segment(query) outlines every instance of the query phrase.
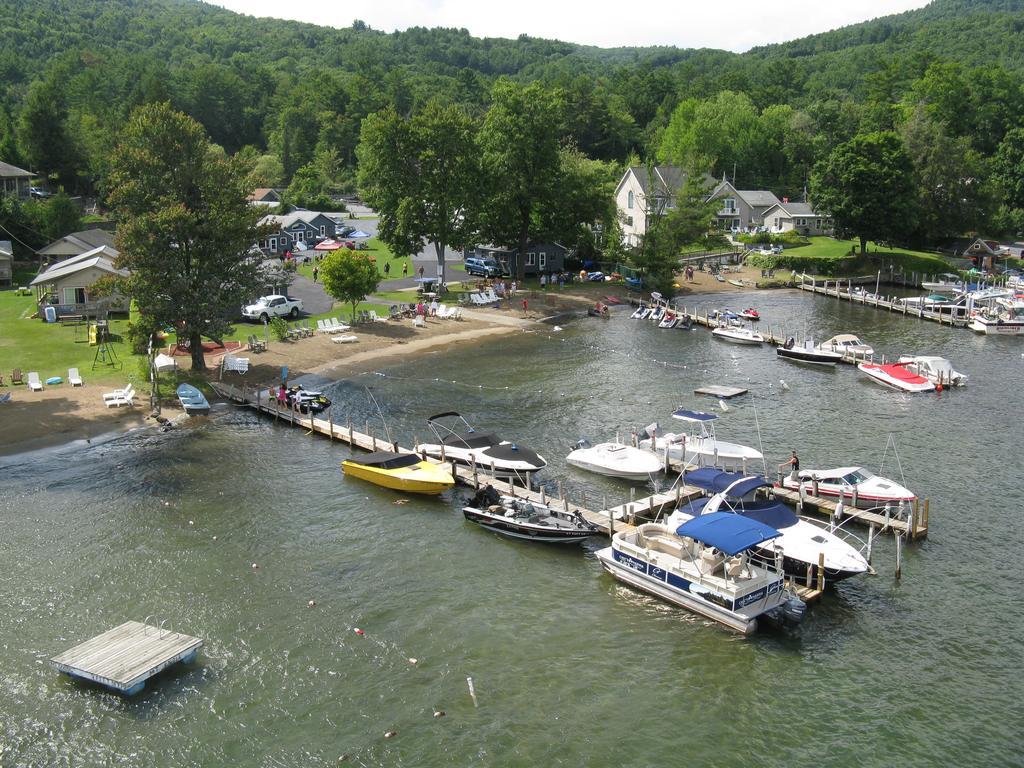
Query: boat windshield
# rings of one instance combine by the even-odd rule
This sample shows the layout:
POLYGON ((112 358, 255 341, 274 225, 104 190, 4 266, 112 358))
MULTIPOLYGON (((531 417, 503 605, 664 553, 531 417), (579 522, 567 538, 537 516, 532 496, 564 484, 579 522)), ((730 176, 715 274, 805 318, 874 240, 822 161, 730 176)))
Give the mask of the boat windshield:
POLYGON ((842 480, 849 485, 856 485, 864 482, 874 477, 873 473, 865 469, 861 468, 849 473, 843 476, 842 480))

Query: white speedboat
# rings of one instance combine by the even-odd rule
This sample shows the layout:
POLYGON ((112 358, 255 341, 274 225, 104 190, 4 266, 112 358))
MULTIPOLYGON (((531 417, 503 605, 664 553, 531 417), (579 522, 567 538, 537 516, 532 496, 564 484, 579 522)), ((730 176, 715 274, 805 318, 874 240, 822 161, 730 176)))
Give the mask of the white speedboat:
POLYGON ((803 346, 797 346, 794 339, 790 337, 785 344, 776 348, 777 357, 797 362, 809 364, 834 366, 843 360, 843 354, 818 348, 809 340, 804 342, 803 346))
POLYGON ((720 339, 734 343, 750 345, 761 345, 764 341, 764 337, 759 333, 749 328, 727 325, 717 327, 712 330, 712 335, 720 339))
POLYGON ((863 467, 849 466, 825 470, 801 470, 798 474, 798 479, 794 480, 790 474, 785 475, 781 485, 787 489, 800 491, 801 484, 807 492, 813 493, 814 480, 817 480, 818 495, 828 497, 837 498, 841 496, 848 502, 859 508, 868 509, 887 505, 910 504, 918 497, 908 489, 888 478, 877 476, 863 467))
POLYGON ((935 391, 935 385, 932 381, 910 370, 906 364, 898 363, 885 364, 859 363, 857 367, 871 379, 885 386, 905 392, 916 393, 935 391))
POLYGON ((453 461, 466 466, 475 466, 480 472, 503 478, 524 478, 544 468, 547 463, 539 454, 527 447, 501 438, 493 434, 479 433, 457 412, 445 412, 428 418, 428 425, 435 436, 437 442, 417 444, 413 449, 416 453, 449 462, 453 461))
POLYGON ((756 546, 777 538, 780 532, 762 523, 727 512, 718 512, 696 517, 675 528, 651 522, 615 534, 609 547, 599 550, 596 554, 603 568, 620 581, 746 634, 756 631, 759 618, 795 623, 801 620, 805 611, 803 603, 784 588, 781 553, 767 561, 754 550, 756 546))
POLYGON ((659 328, 666 329, 674 328, 679 319, 679 314, 672 310, 667 310, 658 325, 659 328))
POLYGON ((922 282, 921 288, 929 293, 940 294, 948 294, 950 295, 964 291, 966 286, 963 280, 959 275, 952 273, 944 273, 938 276, 938 280, 922 282))
MULTIPOLYGON (((771 543, 781 548, 784 556, 784 569, 787 575, 804 581, 810 571, 812 583, 817 581, 819 559, 823 557, 826 583, 831 583, 853 576, 874 572, 861 552, 837 534, 820 525, 799 518, 790 507, 771 495, 771 484, 763 477, 723 472, 709 467, 688 472, 684 477, 685 484, 701 488, 713 495, 690 502, 672 513, 666 522, 670 526, 677 526, 698 515, 719 511, 730 511, 776 528, 782 535, 771 543), (757 498, 758 493, 767 493, 767 498, 757 498)), ((764 556, 770 556, 770 550, 763 544, 758 546, 764 556)))
POLYGON ((874 349, 856 336, 852 334, 839 334, 825 341, 818 345, 819 349, 835 352, 845 355, 850 355, 856 358, 866 358, 874 354, 874 349))
POLYGON ((644 431, 645 437, 638 442, 639 447, 654 454, 663 460, 666 450, 671 461, 680 462, 687 466, 714 466, 724 469, 745 470, 763 464, 763 454, 752 447, 717 439, 714 423, 718 418, 717 414, 679 409, 671 415, 690 426, 690 433, 672 433, 658 434, 658 424, 651 424, 644 431))
POLYGON ((904 365, 910 370, 918 375, 926 378, 936 385, 940 385, 944 387, 966 385, 968 376, 954 370, 950 361, 946 358, 935 356, 901 356, 898 362, 904 365))
POLYGON ((612 477, 636 480, 645 480, 662 470, 662 462, 653 454, 645 450, 616 442, 608 442, 591 445, 587 440, 580 440, 566 458, 566 462, 581 469, 612 477))
POLYGON ((1024 301, 1014 298, 999 298, 995 305, 976 311, 968 325, 970 329, 978 333, 996 335, 1019 335, 1024 334, 1024 301))

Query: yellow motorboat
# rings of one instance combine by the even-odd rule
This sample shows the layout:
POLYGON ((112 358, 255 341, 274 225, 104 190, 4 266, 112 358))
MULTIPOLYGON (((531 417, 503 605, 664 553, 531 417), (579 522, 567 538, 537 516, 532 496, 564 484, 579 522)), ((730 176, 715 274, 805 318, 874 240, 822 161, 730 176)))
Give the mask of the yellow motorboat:
POLYGON ((356 456, 342 462, 342 468, 345 474, 362 479, 386 488, 412 493, 439 494, 455 486, 455 480, 448 466, 427 461, 412 453, 385 452, 356 456))

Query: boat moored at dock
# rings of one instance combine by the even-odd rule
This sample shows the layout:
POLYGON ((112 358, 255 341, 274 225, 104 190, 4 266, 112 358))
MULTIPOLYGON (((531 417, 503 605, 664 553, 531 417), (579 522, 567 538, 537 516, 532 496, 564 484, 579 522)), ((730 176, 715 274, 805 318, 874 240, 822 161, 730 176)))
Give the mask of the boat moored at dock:
POLYGON ((446 412, 429 417, 427 422, 436 439, 435 443, 422 443, 414 447, 414 452, 444 461, 453 461, 466 466, 474 466, 497 477, 513 477, 524 478, 544 468, 548 463, 541 456, 531 449, 491 434, 477 432, 458 412, 446 412))
POLYGON ((910 370, 918 375, 926 378, 936 385, 945 387, 954 386, 965 386, 968 379, 967 375, 954 370, 950 361, 946 358, 935 356, 900 356, 898 363, 904 365, 910 370))
POLYGON ((858 369, 874 381, 888 387, 901 391, 911 393, 918 393, 934 391, 936 385, 927 378, 916 373, 909 369, 908 364, 904 363, 877 364, 871 363, 858 363, 858 369))
POLYGON ((749 345, 759 345, 765 342, 764 336, 750 328, 727 325, 723 325, 712 330, 712 335, 720 339, 734 343, 749 345))
POLYGON ((192 416, 201 415, 207 415, 210 411, 210 405, 206 398, 200 390, 189 384, 183 383, 177 387, 176 392, 179 402, 188 415, 192 416))
POLYGON ((866 468, 854 466, 848 466, 824 470, 801 470, 795 480, 791 474, 784 477, 781 484, 785 488, 796 491, 803 485, 806 490, 813 490, 815 482, 818 495, 835 498, 842 497, 854 506, 864 509, 868 509, 890 505, 909 505, 917 498, 916 494, 892 480, 876 475, 866 468))
POLYGON ((801 346, 797 346, 794 338, 790 337, 784 344, 776 348, 776 353, 778 357, 795 362, 816 365, 834 366, 838 363, 844 361, 841 353, 819 348, 814 345, 813 341, 807 341, 801 346))
POLYGON ((825 341, 818 345, 819 350, 825 350, 851 356, 858 358, 868 358, 874 354, 874 349, 855 335, 851 334, 838 334, 825 341))
POLYGON ((344 473, 386 488, 412 493, 436 495, 454 487, 455 481, 448 465, 435 463, 425 460, 413 453, 401 453, 388 451, 352 456, 341 464, 344 473))
POLYGON ((669 461, 682 463, 688 466, 714 466, 724 469, 745 470, 763 462, 763 454, 752 447, 717 439, 715 423, 719 417, 715 414, 678 408, 671 416, 691 426, 690 433, 671 433, 658 434, 658 424, 653 424, 645 429, 645 436, 638 442, 638 446, 663 458, 667 449, 669 461))
POLYGON ((608 442, 591 445, 587 440, 579 440, 566 458, 566 463, 582 469, 606 476, 634 480, 646 480, 663 469, 662 462, 651 452, 617 442, 608 442))
POLYGON ((765 559, 753 551, 756 546, 779 537, 779 531, 760 522, 727 512, 714 512, 694 518, 675 528, 657 523, 649 523, 614 534, 610 547, 599 550, 596 554, 603 568, 615 578, 629 585, 722 624, 738 632, 749 634, 756 630, 759 617, 796 623, 803 618, 805 605, 785 589, 780 552, 773 559, 765 559))
POLYGON ((566 544, 580 543, 599 532, 598 528, 582 517, 578 512, 563 510, 523 498, 501 495, 488 485, 478 491, 469 504, 462 509, 466 519, 503 536, 545 543, 566 544))

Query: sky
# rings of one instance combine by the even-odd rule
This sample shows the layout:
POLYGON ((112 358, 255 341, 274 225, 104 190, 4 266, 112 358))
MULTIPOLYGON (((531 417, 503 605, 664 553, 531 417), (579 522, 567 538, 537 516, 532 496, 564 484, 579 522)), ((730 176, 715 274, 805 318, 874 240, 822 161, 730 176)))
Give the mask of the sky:
POLYGON ((293 19, 325 26, 348 27, 357 18, 376 30, 389 32, 417 26, 466 28, 474 37, 517 38, 520 34, 602 47, 670 45, 682 48, 715 48, 741 52, 755 46, 782 42, 891 14, 926 6, 928 0, 707 0, 643 0, 639 2, 599 0, 376 0, 367 4, 329 0, 209 0, 215 4, 248 15, 293 19))

